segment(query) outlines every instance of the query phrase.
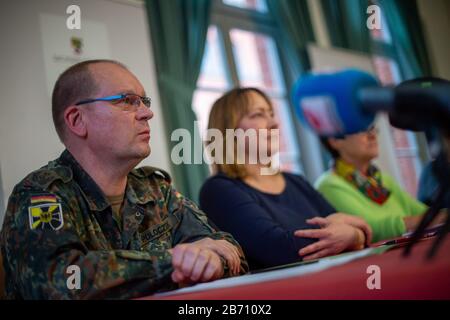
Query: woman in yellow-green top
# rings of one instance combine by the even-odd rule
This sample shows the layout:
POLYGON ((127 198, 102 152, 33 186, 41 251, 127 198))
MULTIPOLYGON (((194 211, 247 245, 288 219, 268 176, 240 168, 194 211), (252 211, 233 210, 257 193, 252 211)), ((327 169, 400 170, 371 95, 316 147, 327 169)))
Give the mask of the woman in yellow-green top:
POLYGON ((332 169, 322 175, 316 182, 316 187, 324 196, 338 211, 363 217, 373 229, 373 242, 402 235, 403 233, 414 230, 427 208, 424 204, 416 200, 406 192, 389 176, 381 172, 370 162, 378 156, 378 145, 376 128, 371 126, 367 131, 338 138, 322 138, 323 143, 333 156, 334 160, 332 169))

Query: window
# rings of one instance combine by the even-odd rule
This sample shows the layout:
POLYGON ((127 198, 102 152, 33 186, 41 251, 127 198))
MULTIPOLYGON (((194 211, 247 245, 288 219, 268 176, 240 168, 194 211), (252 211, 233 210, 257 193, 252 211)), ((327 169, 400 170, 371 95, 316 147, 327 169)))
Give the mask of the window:
POLYGON ((199 123, 199 129, 202 137, 207 128, 209 114, 213 103, 217 99, 232 86, 229 77, 229 75, 226 70, 225 57, 223 53, 222 43, 219 37, 219 32, 216 26, 210 26, 208 32, 207 37, 207 41, 200 74, 197 83, 197 89, 194 94, 193 101, 193 107, 199 123))
POLYGON ((300 155, 294 119, 290 105, 289 94, 281 65, 281 57, 270 17, 264 0, 216 0, 213 6, 212 23, 208 30, 207 41, 201 71, 193 101, 193 108, 197 116, 200 132, 203 138, 207 125, 211 106, 223 93, 236 86, 256 87, 264 91, 272 100, 276 117, 280 126, 280 162, 282 170, 297 172, 301 172, 300 155))
MULTIPOLYGON (((413 196, 417 195, 418 174, 422 168, 419 153, 417 134, 391 127, 391 133, 394 141, 395 153, 399 166, 404 188, 413 196)), ((374 54, 373 59, 374 66, 378 77, 383 85, 396 85, 402 81, 400 74, 398 65, 395 60, 394 50, 392 44, 392 39, 388 28, 384 27, 379 30, 375 29, 371 31, 371 36, 376 45, 375 47, 383 48, 379 54, 374 54)), ((384 16, 382 13, 382 26, 388 26, 384 16)))

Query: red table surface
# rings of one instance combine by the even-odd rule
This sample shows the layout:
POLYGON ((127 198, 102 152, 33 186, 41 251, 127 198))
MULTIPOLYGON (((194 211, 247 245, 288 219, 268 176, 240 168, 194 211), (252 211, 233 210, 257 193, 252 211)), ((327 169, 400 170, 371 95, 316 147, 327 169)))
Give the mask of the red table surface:
MULTIPOLYGON (((447 235, 436 256, 431 261, 424 259, 435 238, 427 239, 416 244, 409 257, 402 257, 403 248, 396 248, 379 255, 374 255, 363 258, 319 272, 290 278, 218 289, 212 289, 199 292, 187 293, 182 293, 161 299, 184 300, 285 300, 308 299, 442 299, 450 299, 450 235, 447 235), (368 290, 366 282, 369 276, 366 269, 371 265, 378 265, 381 270, 381 289, 368 290)), ((155 299, 156 297, 150 296, 143 299, 155 299)))

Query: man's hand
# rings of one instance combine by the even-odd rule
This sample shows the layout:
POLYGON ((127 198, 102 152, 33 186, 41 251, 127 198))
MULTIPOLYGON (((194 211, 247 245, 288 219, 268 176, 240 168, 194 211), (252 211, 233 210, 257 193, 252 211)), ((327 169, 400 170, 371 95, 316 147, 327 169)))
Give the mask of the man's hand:
POLYGON ((361 239, 360 240, 359 230, 351 225, 339 222, 333 222, 323 218, 319 217, 307 220, 307 223, 315 225, 320 225, 321 229, 298 230, 294 232, 294 236, 318 239, 318 241, 301 249, 298 254, 303 257, 303 260, 312 260, 339 253, 347 249, 353 249, 361 239))
POLYGON ((173 282, 181 284, 189 284, 201 282, 206 282, 218 279, 222 277, 224 273, 222 262, 218 254, 210 249, 206 248, 200 244, 194 242, 194 243, 179 244, 169 251, 172 253, 172 263, 174 270, 171 275, 173 282))
POLYGON ((225 259, 228 265, 230 271, 230 275, 239 275, 241 262, 239 251, 234 245, 225 240, 216 240, 206 237, 191 243, 180 244, 169 250, 173 256, 172 263, 174 270, 172 274, 172 280, 177 283, 187 284, 211 281, 220 278, 224 275, 224 267, 220 258, 225 259))
POLYGON ((331 222, 339 222, 343 223, 348 224, 356 228, 358 228, 364 233, 366 241, 366 245, 370 245, 372 238, 373 234, 372 229, 368 224, 363 218, 343 213, 338 212, 327 216, 326 219, 330 221, 331 222))
POLYGON ((210 249, 226 260, 231 276, 239 274, 240 270, 241 261, 240 254, 238 248, 229 242, 225 240, 214 240, 210 238, 206 237, 193 243, 200 245, 204 248, 210 249))

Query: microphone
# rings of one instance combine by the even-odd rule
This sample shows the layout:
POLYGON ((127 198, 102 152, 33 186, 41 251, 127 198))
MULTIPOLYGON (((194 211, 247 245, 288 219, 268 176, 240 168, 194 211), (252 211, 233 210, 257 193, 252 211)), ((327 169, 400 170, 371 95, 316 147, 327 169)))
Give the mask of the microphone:
POLYGON ((367 110, 362 107, 360 92, 363 89, 372 89, 372 91, 366 91, 362 98, 366 99, 370 99, 373 93, 378 100, 378 92, 373 91, 373 89, 380 89, 378 82, 372 75, 355 69, 349 69, 337 73, 313 74, 308 75, 299 79, 294 87, 292 97, 297 114, 302 122, 308 126, 320 136, 336 136, 360 132, 365 130, 373 123, 375 116, 375 108, 376 104, 367 110))
POLYGON ((450 126, 450 82, 446 80, 437 78, 420 78, 404 82, 396 87, 381 87, 373 76, 368 73, 354 69, 349 69, 340 72, 305 76, 299 79, 294 87, 292 96, 296 111, 300 119, 321 136, 340 136, 364 131, 371 125, 377 112, 384 111, 389 113, 389 118, 392 125, 401 129, 416 131, 426 131, 432 127, 447 130, 450 126))
POLYGON ((406 130, 419 131, 427 131, 431 128, 439 128, 444 130, 450 126, 450 82, 446 80, 438 78, 427 77, 405 81, 395 88, 362 88, 358 94, 360 98, 362 108, 367 112, 374 112, 385 111, 389 113, 389 117, 391 124, 395 127, 406 130))

